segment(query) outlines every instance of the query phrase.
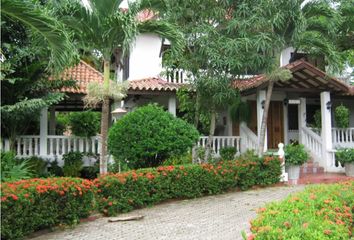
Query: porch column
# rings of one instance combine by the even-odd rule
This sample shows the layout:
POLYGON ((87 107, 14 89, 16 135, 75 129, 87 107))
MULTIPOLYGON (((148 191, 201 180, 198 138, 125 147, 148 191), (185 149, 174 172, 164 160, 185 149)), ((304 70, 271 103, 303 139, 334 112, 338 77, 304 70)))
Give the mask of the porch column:
POLYGON ((325 172, 327 170, 328 164, 327 164, 330 160, 330 155, 328 151, 332 150, 332 127, 331 112, 331 108, 327 109, 327 103, 330 103, 331 99, 330 96, 330 92, 325 91, 327 92, 321 92, 320 96, 321 106, 321 122, 322 126, 321 126, 322 148, 323 157, 321 163, 323 164, 319 163, 325 168, 325 172))
POLYGON ((299 143, 302 143, 303 145, 304 141, 302 132, 302 128, 305 127, 306 127, 306 98, 300 98, 300 103, 298 107, 298 118, 299 136, 299 143))
POLYGON ((289 129, 288 118, 288 103, 284 104, 283 102, 283 111, 284 133, 284 142, 285 144, 289 144, 289 140, 288 133, 289 129))
POLYGON ((45 107, 41 110, 40 121, 40 156, 44 157, 45 156, 47 155, 47 144, 48 126, 48 109, 49 108, 45 107))
MULTIPOLYGON (((260 141, 260 133, 262 121, 263 114, 264 112, 264 108, 261 106, 264 105, 266 98, 266 92, 265 90, 261 90, 257 92, 257 126, 258 144, 260 141), (262 103, 263 101, 263 105, 262 103)), ((266 153, 268 144, 267 143, 267 129, 266 129, 264 145, 264 153, 265 151, 266 153)))
POLYGON ((176 116, 176 97, 174 96, 170 96, 168 100, 168 111, 174 116, 176 116))
POLYGON ((227 126, 227 136, 233 136, 233 125, 232 120, 229 113, 231 111, 228 109, 226 114, 227 126))
POLYGON ((51 107, 50 110, 49 128, 49 135, 55 135, 56 125, 56 121, 55 108, 53 107, 51 107))

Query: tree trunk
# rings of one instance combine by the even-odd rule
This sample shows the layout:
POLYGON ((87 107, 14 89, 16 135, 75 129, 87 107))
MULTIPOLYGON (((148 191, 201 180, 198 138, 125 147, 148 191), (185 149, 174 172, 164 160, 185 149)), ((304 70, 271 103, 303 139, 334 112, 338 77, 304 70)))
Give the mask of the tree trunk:
POLYGON ((105 98, 102 104, 101 126, 101 145, 100 164, 100 174, 104 174, 107 173, 107 137, 108 131, 109 111, 109 97, 105 97, 105 98))
POLYGON ((110 103, 108 95, 109 91, 109 85, 110 63, 108 60, 104 60, 104 84, 105 90, 107 94, 104 98, 104 100, 102 104, 101 127, 101 143, 100 164, 100 174, 104 174, 107 173, 107 137, 109 121, 109 103, 110 103))
POLYGON ((271 98, 274 84, 274 80, 270 80, 268 85, 266 98, 264 108, 261 125, 260 134, 260 138, 258 151, 258 155, 261 156, 262 156, 264 152, 265 138, 265 137, 267 126, 268 115, 271 98))
POLYGON ((216 118, 216 114, 215 110, 212 110, 211 113, 210 127, 209 132, 208 141, 207 141, 205 157, 204 161, 207 162, 207 161, 209 157, 212 152, 211 149, 212 139, 214 135, 215 130, 216 118))

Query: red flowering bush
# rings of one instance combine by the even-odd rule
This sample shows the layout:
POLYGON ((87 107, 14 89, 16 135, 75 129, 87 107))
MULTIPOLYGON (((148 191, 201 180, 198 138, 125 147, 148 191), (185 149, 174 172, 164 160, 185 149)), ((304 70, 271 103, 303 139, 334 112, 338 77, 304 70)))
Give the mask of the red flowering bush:
POLYGON ((289 197, 280 203, 272 203, 265 207, 258 210, 259 215, 255 220, 251 221, 251 227, 252 235, 249 236, 249 239, 300 239, 304 240, 321 239, 351 239, 353 228, 354 192, 354 180, 342 183, 330 185, 324 185, 308 187, 305 191, 289 197))
POLYGON ((23 180, 15 182, 1 183, 1 239, 16 239, 21 238, 25 235, 39 229, 51 227, 60 224, 72 225, 78 223, 80 218, 88 216, 93 209, 94 197, 94 187, 92 181, 76 178, 49 178, 45 179, 35 179, 23 180))
POLYGON ((120 212, 126 212, 133 209, 163 201, 168 199, 191 198, 221 193, 234 188, 247 189, 255 185, 261 185, 272 184, 278 182, 281 173, 279 160, 271 157, 267 160, 256 158, 254 161, 244 160, 221 162, 215 165, 210 164, 194 165, 166 166, 155 168, 144 169, 117 174, 110 174, 102 176, 93 181, 98 190, 96 200, 100 211, 107 215, 114 215, 120 212))

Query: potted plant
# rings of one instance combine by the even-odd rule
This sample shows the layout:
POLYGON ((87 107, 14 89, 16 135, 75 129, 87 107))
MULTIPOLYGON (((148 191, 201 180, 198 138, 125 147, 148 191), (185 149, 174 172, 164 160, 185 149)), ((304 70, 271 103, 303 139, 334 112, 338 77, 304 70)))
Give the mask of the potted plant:
POLYGON ((306 162, 309 158, 309 154, 308 153, 305 149, 304 145, 300 144, 287 144, 285 148, 285 164, 288 170, 288 176, 289 180, 295 180, 299 179, 300 171, 300 166, 306 162))
POLYGON ((336 161, 339 161, 341 165, 345 167, 345 172, 347 176, 349 176, 354 177, 354 148, 341 148, 343 149, 338 149, 335 155, 336 159, 336 161))

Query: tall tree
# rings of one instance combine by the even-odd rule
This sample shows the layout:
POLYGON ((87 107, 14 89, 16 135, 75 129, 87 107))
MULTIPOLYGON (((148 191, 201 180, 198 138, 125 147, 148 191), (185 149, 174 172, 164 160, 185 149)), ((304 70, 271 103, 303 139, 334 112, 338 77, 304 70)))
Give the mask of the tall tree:
POLYGON ((216 116, 216 112, 221 109, 227 109, 232 103, 239 102, 239 96, 238 91, 232 88, 232 83, 234 79, 244 74, 251 74, 266 67, 268 56, 258 53, 265 49, 262 47, 272 41, 270 37, 264 32, 262 28, 256 29, 252 26, 257 19, 251 18, 245 7, 251 6, 253 1, 211 1, 180 0, 178 1, 169 1, 170 13, 166 15, 170 22, 177 24, 187 39, 187 44, 182 57, 176 59, 166 58, 165 63, 173 67, 178 67, 184 69, 190 73, 189 79, 196 94, 196 126, 198 123, 198 117, 201 109, 210 113, 210 125, 206 159, 211 148, 212 138, 215 130, 216 116), (243 2, 251 2, 248 4, 243 4, 243 2))
POLYGON ((122 57, 128 52, 137 35, 144 32, 155 33, 170 40, 175 50, 178 50, 183 45, 183 38, 175 28, 169 23, 153 18, 147 21, 139 21, 138 14, 143 10, 148 9, 154 9, 154 5, 156 1, 151 2, 147 0, 141 1, 130 2, 128 9, 121 9, 120 6, 123 0, 90 0, 86 6, 79 2, 68 2, 62 12, 63 19, 69 27, 73 29, 75 33, 77 43, 84 49, 98 52, 102 56, 103 62, 104 82, 103 86, 96 85, 88 88, 87 102, 102 103, 101 132, 101 138, 102 148, 100 156, 100 173, 103 174, 107 172, 107 138, 109 115, 110 98, 120 99, 124 97, 124 87, 118 85, 111 80, 110 73, 111 61, 116 49, 122 49, 122 57))
POLYGON ((75 84, 71 81, 64 82, 58 80, 48 81, 48 75, 69 66, 75 55, 75 50, 69 39, 68 34, 58 20, 50 14, 43 5, 28 1, 11 1, 3 0, 1 8, 2 17, 1 20, 1 53, 3 60, 1 67, 1 133, 2 137, 8 137, 10 141, 10 148, 13 149, 16 136, 31 131, 32 134, 37 130, 32 128, 38 120, 41 108, 60 102, 64 98, 64 94, 57 91, 65 86, 69 87, 75 84))
POLYGON ((277 39, 277 45, 271 44, 267 45, 268 51, 265 52, 272 54, 274 60, 270 68, 266 71, 266 75, 269 81, 263 115, 260 130, 258 154, 262 155, 264 151, 265 136, 267 125, 269 107, 273 89, 274 82, 279 81, 288 81, 291 77, 291 73, 285 69, 279 69, 280 55, 281 51, 288 47, 294 47, 296 52, 301 51, 305 52, 311 57, 320 57, 324 59, 324 66, 330 65, 334 71, 338 71, 343 65, 343 61, 337 47, 335 37, 335 32, 339 25, 338 15, 335 8, 330 5, 328 1, 311 1, 305 4, 303 0, 295 1, 272 1, 267 0, 263 1, 259 1, 252 7, 257 8, 258 17, 267 21, 268 27, 264 26, 271 33, 273 38, 277 39))

